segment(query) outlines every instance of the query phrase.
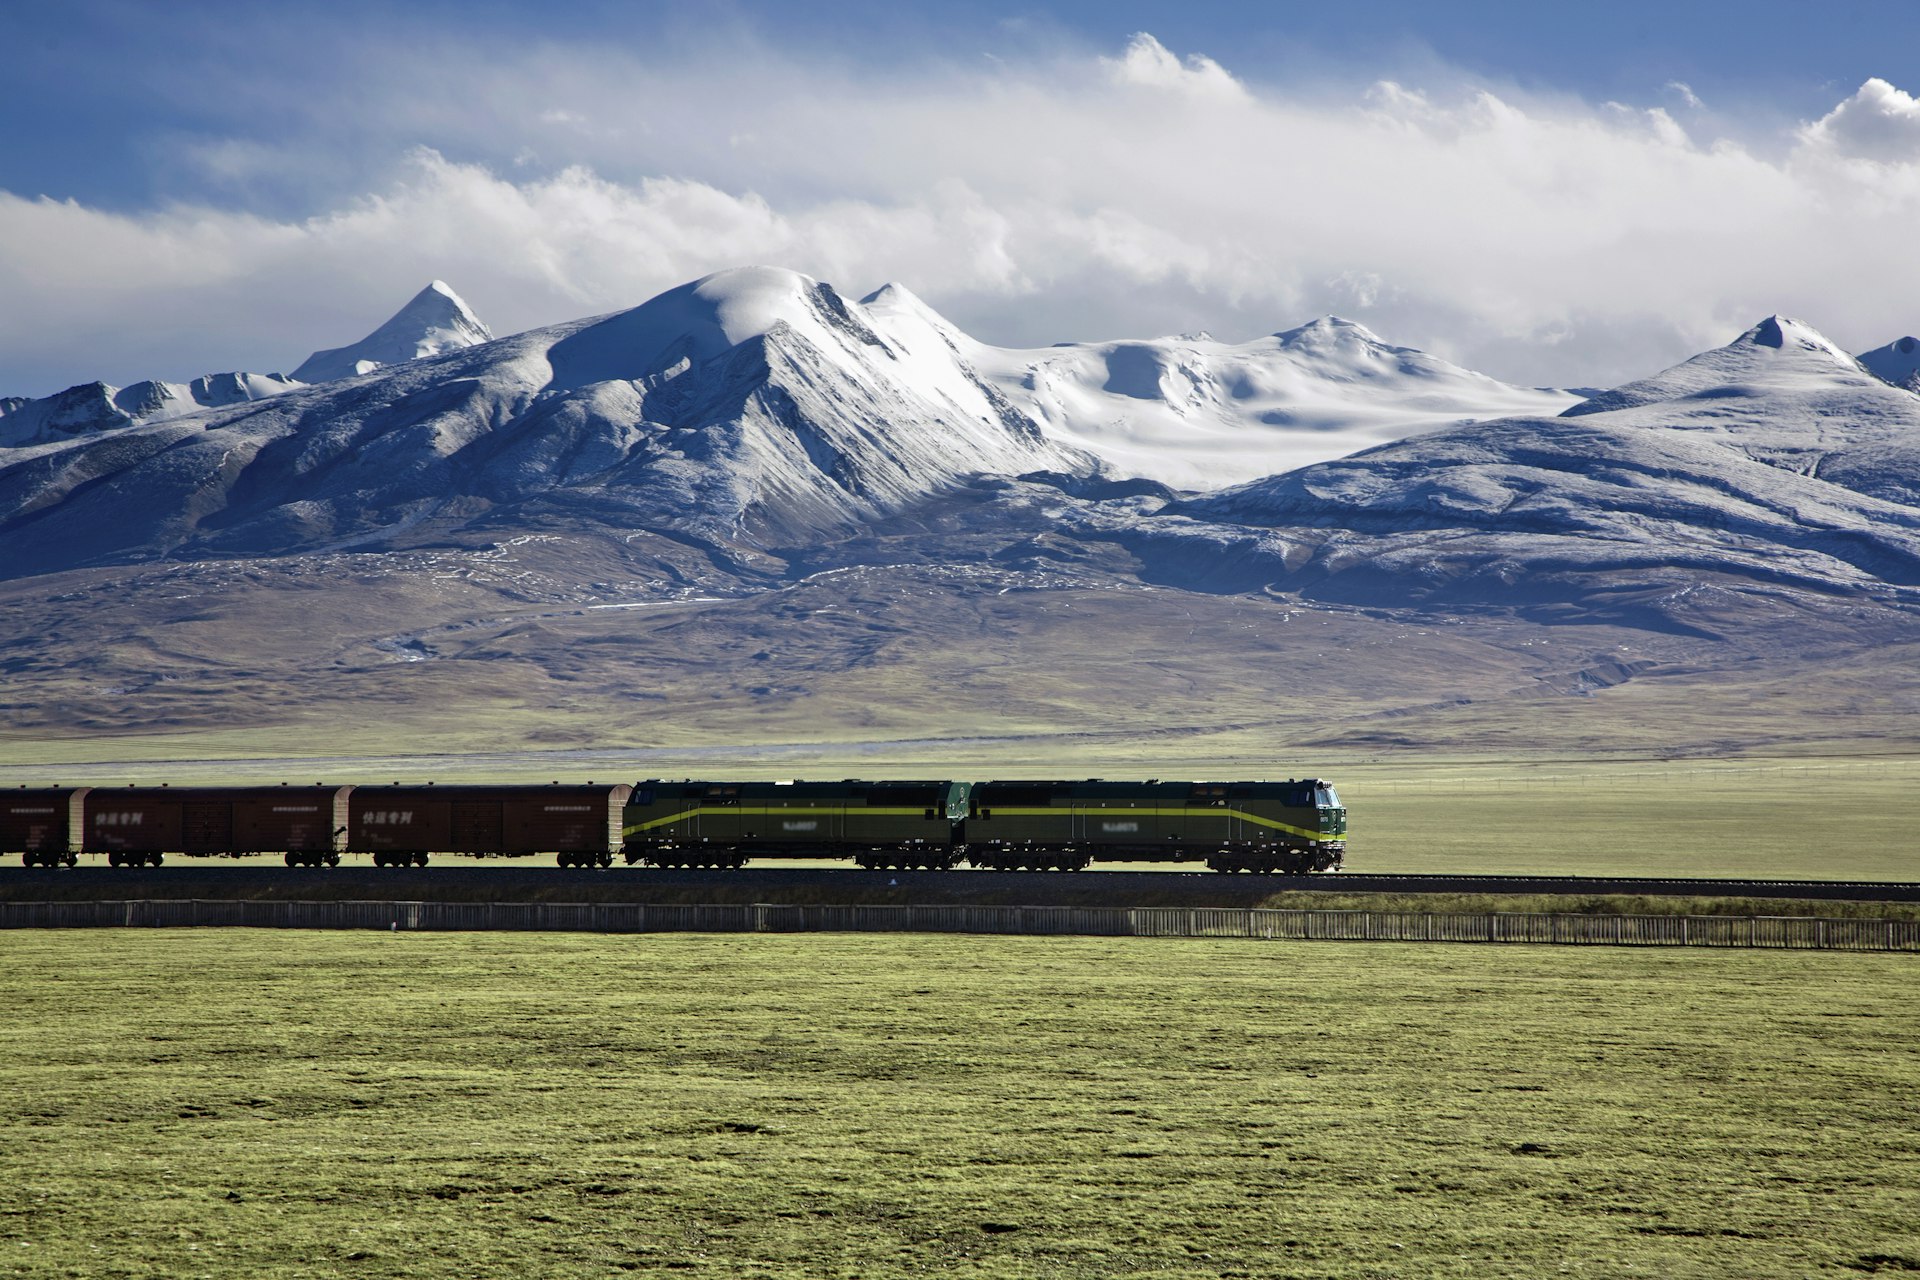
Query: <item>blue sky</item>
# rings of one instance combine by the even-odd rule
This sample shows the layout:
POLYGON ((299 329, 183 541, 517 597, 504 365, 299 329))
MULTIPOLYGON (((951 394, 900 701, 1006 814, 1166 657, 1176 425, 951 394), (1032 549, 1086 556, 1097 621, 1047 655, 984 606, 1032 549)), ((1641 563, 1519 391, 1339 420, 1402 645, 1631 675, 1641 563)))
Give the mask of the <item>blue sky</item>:
POLYGON ((1920 275, 1902 228, 1920 224, 1920 6, 1885 4, 1291 4, 633 4, 278 5, 96 3, 0 6, 0 120, 0 393, 44 394, 75 381, 291 367, 311 348, 355 339, 435 275, 449 279, 500 332, 615 308, 737 259, 775 259, 859 292, 899 278, 981 338, 1012 344, 1205 329, 1240 338, 1339 310, 1399 340, 1519 381, 1609 381, 1649 372, 1776 310, 1794 310, 1856 349, 1920 327, 1920 275))

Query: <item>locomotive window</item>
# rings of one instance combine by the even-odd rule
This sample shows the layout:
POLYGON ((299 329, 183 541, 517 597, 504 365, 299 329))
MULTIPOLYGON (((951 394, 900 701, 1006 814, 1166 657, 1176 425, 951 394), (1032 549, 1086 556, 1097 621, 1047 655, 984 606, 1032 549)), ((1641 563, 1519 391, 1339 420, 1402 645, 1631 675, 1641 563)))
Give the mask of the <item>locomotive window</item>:
POLYGON ((1340 803, 1332 786, 1324 786, 1317 789, 1315 793, 1315 801, 1319 806, 1338 807, 1340 803))
POLYGON ((1009 806, 1038 807, 1051 805, 1058 790, 1049 784, 1044 786, 1020 787, 981 788, 989 803, 1009 806))
POLYGON ((628 803, 641 806, 650 805, 654 802, 654 790, 650 788, 640 788, 633 792, 628 803))

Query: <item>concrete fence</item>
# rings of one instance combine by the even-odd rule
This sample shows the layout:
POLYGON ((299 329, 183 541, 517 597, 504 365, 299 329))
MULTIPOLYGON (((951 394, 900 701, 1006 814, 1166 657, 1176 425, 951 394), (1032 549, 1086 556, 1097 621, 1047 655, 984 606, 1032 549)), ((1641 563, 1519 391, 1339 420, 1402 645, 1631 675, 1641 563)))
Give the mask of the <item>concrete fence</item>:
POLYGON ((707 932, 914 932, 1025 935, 1069 935, 1360 941, 1519 943, 1575 945, 1672 946, 1920 952, 1920 922, 1803 917, 1587 915, 1185 908, 831 905, 709 905, 179 900, 0 903, 0 928, 233 927, 430 931, 707 932))

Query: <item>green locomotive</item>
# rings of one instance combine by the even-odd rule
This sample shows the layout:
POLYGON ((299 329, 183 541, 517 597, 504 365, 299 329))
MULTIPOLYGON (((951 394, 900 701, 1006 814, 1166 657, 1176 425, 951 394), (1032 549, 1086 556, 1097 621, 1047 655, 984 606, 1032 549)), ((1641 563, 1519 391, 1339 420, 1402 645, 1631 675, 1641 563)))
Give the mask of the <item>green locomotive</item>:
POLYGON ((1346 814, 1331 783, 1316 778, 1278 782, 1113 782, 1095 779, 1083 781, 997 781, 974 785, 963 838, 971 865, 995 869, 1082 869, 1092 861, 1203 862, 1217 872, 1305 873, 1338 869, 1345 851, 1346 814))
POLYGON ((969 784, 949 781, 717 782, 646 780, 635 785, 624 812, 624 858, 629 865, 738 868, 750 857, 793 857, 852 858, 863 868, 950 870, 963 855, 957 834, 966 815, 969 784))
POLYGON ((624 858, 630 866, 738 868, 753 857, 850 858, 865 869, 949 870, 963 859, 975 867, 1004 870, 1080 870, 1097 860, 1201 863, 1218 872, 1305 873, 1339 868, 1345 850, 1346 814, 1330 782, 1314 779, 1279 782, 937 781, 745 782, 655 780, 636 783, 624 811, 624 858))

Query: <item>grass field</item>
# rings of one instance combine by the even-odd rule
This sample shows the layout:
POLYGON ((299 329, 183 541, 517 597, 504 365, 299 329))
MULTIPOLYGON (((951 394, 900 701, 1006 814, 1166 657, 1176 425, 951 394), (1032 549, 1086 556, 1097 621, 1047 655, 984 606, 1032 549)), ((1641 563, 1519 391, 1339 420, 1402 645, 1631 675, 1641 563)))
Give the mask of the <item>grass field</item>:
POLYGON ((1920 881, 1920 763, 1906 760, 1809 759, 1661 762, 1501 763, 1354 765, 1343 771, 1342 797, 1351 810, 1350 869, 1371 872, 1620 875, 1920 881))
POLYGON ((0 971, 0 1078, 8 1083, 0 1151, 0 1274, 39 1276, 1023 1276, 1846 1276, 1920 1268, 1920 1155, 1910 1137, 1920 1089, 1911 957, 1123 940, 817 936, 332 935, 210 931, 9 934, 0 971))

